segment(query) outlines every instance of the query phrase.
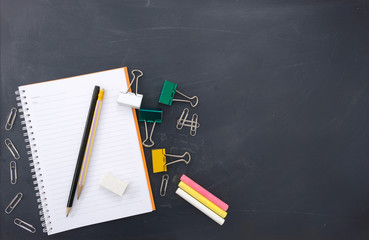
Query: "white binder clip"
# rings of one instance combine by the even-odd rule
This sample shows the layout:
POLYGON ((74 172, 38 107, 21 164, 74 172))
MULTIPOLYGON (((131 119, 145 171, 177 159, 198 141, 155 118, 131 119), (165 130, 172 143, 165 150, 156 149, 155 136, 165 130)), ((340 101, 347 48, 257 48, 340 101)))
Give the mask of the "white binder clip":
POLYGON ((143 95, 137 93, 138 87, 138 80, 142 75, 143 77, 143 73, 141 70, 135 69, 130 73, 133 75, 133 79, 128 88, 127 89, 127 90, 122 89, 119 94, 117 101, 118 103, 122 105, 126 105, 132 107, 136 109, 140 109, 141 103, 142 103, 143 95), (136 79, 136 89, 135 93, 129 92, 129 90, 136 79), (135 72, 138 72, 139 74, 136 78, 135 72))

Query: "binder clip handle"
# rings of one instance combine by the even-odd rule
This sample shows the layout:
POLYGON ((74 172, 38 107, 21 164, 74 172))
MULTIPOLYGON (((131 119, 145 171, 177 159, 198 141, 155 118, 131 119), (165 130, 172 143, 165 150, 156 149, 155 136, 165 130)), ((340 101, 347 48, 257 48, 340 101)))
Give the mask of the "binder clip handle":
POLYGON ((191 103, 189 104, 193 107, 196 107, 197 106, 199 101, 197 96, 190 97, 182 93, 177 90, 174 91, 177 93, 178 93, 184 97, 188 99, 189 100, 181 99, 173 99, 173 101, 182 102, 186 102, 191 103), (193 104, 192 100, 196 100, 195 101, 193 104))
POLYGON ((156 121, 154 121, 151 132, 150 133, 150 137, 148 134, 147 121, 145 120, 144 122, 145 126, 145 130, 146 136, 145 140, 142 143, 142 145, 146 147, 151 147, 155 144, 153 140, 152 139, 153 132, 156 124, 156 121), (149 141, 149 143, 145 143, 148 141, 149 141))
POLYGON ((143 146, 146 147, 152 147, 154 144, 154 140, 153 142, 152 137, 156 124, 157 123, 161 123, 162 121, 162 114, 163 114, 162 110, 154 109, 140 109, 139 112, 139 121, 143 121, 145 125, 145 128, 146 138, 142 143, 143 146), (148 131, 147 123, 153 123, 153 125, 149 136, 148 131))
POLYGON ((179 155, 165 154, 165 156, 170 157, 176 157, 181 158, 183 159, 179 159, 165 164, 166 166, 172 164, 180 162, 185 162, 186 164, 190 164, 189 163, 191 160, 191 154, 190 156, 189 152, 185 152, 183 155, 179 155), (187 155, 188 156, 188 160, 186 160, 183 158, 187 155))
POLYGON ((135 96, 136 94, 137 96, 138 86, 138 82, 139 78, 143 76, 143 72, 142 71, 138 69, 135 69, 131 71, 131 73, 133 77, 133 78, 130 84, 125 93, 129 93, 128 92, 134 82, 135 80, 136 82, 135 96), (139 74, 136 78, 136 76, 135 72, 138 72, 139 74))

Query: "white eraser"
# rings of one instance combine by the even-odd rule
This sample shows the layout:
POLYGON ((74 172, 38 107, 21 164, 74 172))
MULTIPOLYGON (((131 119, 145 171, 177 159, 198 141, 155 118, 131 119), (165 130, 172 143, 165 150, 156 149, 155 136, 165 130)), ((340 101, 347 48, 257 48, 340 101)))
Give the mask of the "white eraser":
POLYGON ((121 196, 122 196, 124 192, 128 185, 128 184, 122 181, 118 178, 108 173, 106 173, 103 177, 100 182, 100 186, 101 186, 121 196))
POLYGON ((131 92, 127 92, 122 90, 123 91, 120 91, 117 101, 118 103, 122 105, 126 105, 132 107, 136 109, 140 109, 141 103, 142 103, 143 95, 139 94, 135 95, 137 94, 131 92))

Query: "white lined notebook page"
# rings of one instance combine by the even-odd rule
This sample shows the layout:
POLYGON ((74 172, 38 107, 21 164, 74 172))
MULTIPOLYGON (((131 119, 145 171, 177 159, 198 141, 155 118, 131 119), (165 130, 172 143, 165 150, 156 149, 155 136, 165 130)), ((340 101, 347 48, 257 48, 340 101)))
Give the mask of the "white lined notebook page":
POLYGON ((153 211, 150 189, 147 182, 145 169, 132 109, 128 107, 117 105, 116 100, 120 89, 127 85, 125 72, 124 68, 111 70, 70 78, 19 87, 34 162, 37 179, 41 194, 41 199, 44 210, 47 230, 49 235, 76 228, 153 211), (93 90, 96 84, 105 90, 100 117, 97 128, 85 185, 78 201, 75 197, 72 209, 68 217, 66 217, 66 206, 88 112, 93 90), (116 177, 129 184, 123 196, 121 197, 99 186, 99 182, 107 171, 116 177))

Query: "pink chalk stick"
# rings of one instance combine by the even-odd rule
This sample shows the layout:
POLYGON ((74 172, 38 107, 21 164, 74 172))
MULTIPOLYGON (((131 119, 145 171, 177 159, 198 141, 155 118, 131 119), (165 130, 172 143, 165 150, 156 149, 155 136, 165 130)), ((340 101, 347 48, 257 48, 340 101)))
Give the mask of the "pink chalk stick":
POLYGON ((185 183, 203 196, 212 202, 220 208, 226 212, 229 206, 221 200, 202 187, 198 184, 185 175, 183 174, 180 179, 181 181, 185 183))

